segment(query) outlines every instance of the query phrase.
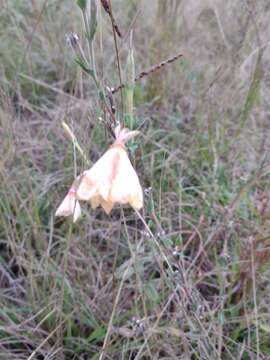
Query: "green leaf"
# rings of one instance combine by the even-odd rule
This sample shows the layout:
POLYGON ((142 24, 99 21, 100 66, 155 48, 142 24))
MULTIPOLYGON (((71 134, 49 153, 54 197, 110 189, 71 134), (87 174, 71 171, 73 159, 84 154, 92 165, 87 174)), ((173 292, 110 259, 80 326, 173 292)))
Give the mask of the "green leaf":
POLYGON ((89 67, 89 65, 82 60, 77 58, 76 60, 75 58, 75 62, 82 68, 82 70, 92 77, 94 78, 94 73, 93 69, 89 67))
POLYGON ((92 0, 91 3, 91 22, 89 34, 90 41, 92 41, 96 32, 97 26, 97 9, 96 0, 92 0))
POLYGON ((149 213, 153 213, 155 210, 153 195, 151 193, 150 196, 147 206, 147 212, 149 213))
POLYGON ((130 259, 121 264, 117 269, 116 268, 115 275, 116 279, 123 279, 124 275, 125 276, 125 280, 129 279, 135 272, 134 268, 135 267, 131 266, 131 262, 130 259))
POLYGON ((77 0, 77 4, 83 12, 84 11, 86 10, 87 0, 77 0))
POLYGON ((88 339, 89 343, 93 342, 94 341, 98 341, 102 340, 105 336, 106 334, 106 330, 102 327, 97 327, 90 335, 88 339))
POLYGON ((158 303, 160 299, 159 294, 157 290, 157 284, 155 280, 154 280, 147 283, 144 288, 146 296, 147 296, 150 301, 152 301, 152 303, 158 303))

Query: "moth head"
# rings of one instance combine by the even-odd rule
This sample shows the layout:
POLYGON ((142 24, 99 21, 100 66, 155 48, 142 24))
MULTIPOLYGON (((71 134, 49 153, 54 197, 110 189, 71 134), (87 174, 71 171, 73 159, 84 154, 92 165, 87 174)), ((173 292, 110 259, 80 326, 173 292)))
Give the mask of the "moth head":
POLYGON ((127 128, 121 128, 121 125, 117 125, 114 130, 115 136, 115 142, 113 143, 118 144, 125 145, 129 140, 133 138, 139 134, 139 131, 135 130, 132 131, 127 128))

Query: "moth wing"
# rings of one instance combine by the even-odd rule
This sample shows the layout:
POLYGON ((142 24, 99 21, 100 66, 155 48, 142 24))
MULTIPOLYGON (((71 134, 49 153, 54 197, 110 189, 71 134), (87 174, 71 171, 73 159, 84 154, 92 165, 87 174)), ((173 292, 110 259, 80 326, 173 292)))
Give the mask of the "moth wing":
POLYGON ((129 203, 133 208, 140 209, 143 205, 143 194, 142 190, 137 174, 130 161, 126 152, 124 150, 121 154, 116 174, 112 183, 110 195, 110 200, 113 202, 118 202, 122 204, 129 203))
POLYGON ((78 200, 75 200, 75 206, 73 214, 73 223, 74 221, 74 224, 81 215, 81 208, 78 200))
MULTIPOLYGON (((105 200, 107 200, 109 196, 114 170, 115 164, 118 158, 117 153, 117 149, 111 148, 93 165, 91 169, 85 171, 83 177, 79 186, 76 193, 78 199, 81 200, 89 201, 99 195, 105 200)), ((97 200, 98 199, 94 200, 94 205, 97 200)))
POLYGON ((113 202, 109 200, 105 201, 106 200, 101 199, 101 205, 105 212, 108 214, 110 213, 114 205, 114 203, 113 202))
POLYGON ((79 202, 76 200, 75 195, 73 192, 68 192, 68 193, 63 200, 57 209, 55 213, 55 216, 63 216, 65 217, 73 215, 73 222, 76 222, 79 217, 80 217, 81 213, 81 208, 79 202))
POLYGON ((90 199, 91 206, 94 210, 95 209, 101 204, 102 200, 103 199, 99 196, 101 195, 97 195, 95 196, 90 199))
POLYGON ((73 214, 72 209, 73 208, 75 207, 75 198, 74 198, 68 193, 63 200, 57 209, 55 213, 55 216, 69 216, 73 214))

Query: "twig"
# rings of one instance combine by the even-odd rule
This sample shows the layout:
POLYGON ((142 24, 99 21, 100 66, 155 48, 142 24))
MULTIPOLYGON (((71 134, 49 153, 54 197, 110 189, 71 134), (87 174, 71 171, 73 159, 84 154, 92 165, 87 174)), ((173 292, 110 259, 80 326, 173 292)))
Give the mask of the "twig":
MULTIPOLYGON (((154 72, 161 69, 162 68, 166 65, 171 63, 177 60, 183 56, 182 52, 160 63, 153 66, 147 70, 146 71, 142 71, 136 78, 135 76, 135 82, 138 81, 144 77, 149 75, 154 72)), ((111 90, 112 94, 114 94, 118 92, 118 91, 122 89, 127 85, 125 84, 120 84, 118 87, 114 88, 111 90)))
POLYGON ((112 11, 110 0, 101 0, 101 3, 105 12, 109 15, 112 23, 112 26, 115 31, 120 38, 122 37, 121 33, 117 24, 113 16, 112 11))
POLYGON ((62 126, 65 132, 72 142, 74 147, 75 147, 83 158, 87 165, 90 165, 89 159, 87 157, 80 145, 75 135, 67 124, 63 121, 62 124, 62 126))
MULTIPOLYGON (((114 41, 116 56, 117 60, 117 64, 119 79, 120 84, 122 84, 122 79, 120 63, 119 53, 117 41, 116 32, 120 38, 121 36, 121 34, 117 25, 115 21, 113 16, 112 9, 111 0, 108 0, 109 12, 109 14, 111 21, 113 32, 114 41)), ((121 90, 121 100, 122 110, 124 105, 123 98, 123 94, 121 90)))

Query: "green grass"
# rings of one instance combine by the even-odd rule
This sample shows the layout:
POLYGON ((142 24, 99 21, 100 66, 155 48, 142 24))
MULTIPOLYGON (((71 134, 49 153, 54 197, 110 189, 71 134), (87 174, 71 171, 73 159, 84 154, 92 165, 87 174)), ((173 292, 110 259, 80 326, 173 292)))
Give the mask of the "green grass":
POLYGON ((112 1, 114 16, 124 36, 118 43, 122 76, 126 78, 126 64, 129 47, 128 28, 133 28, 135 74, 183 50, 183 58, 137 83, 135 88, 129 88, 135 108, 122 107, 120 93, 114 95, 118 119, 124 119, 142 132, 129 146, 130 156, 145 191, 144 208, 140 217, 132 209, 116 207, 108 217, 100 208, 95 210, 83 205, 83 217, 74 225, 67 219, 54 217, 55 211, 73 181, 75 170, 80 173, 88 167, 77 151, 75 160, 73 145, 61 127, 63 120, 71 127, 90 163, 94 163, 106 150, 113 141, 99 118, 104 118, 103 85, 117 86, 119 81, 110 19, 101 7, 98 11, 98 25, 94 46, 99 92, 94 84, 92 70, 86 74, 74 60, 74 54, 66 42, 66 33, 77 32, 83 48, 88 56, 80 10, 74 1, 4 1, 0 20, 0 132, 0 360, 95 359, 267 359, 270 355, 269 324, 269 257, 270 253, 269 214, 269 146, 267 56, 265 27, 268 23, 269 11, 266 0, 251 9, 231 0, 206 8, 203 1, 183 2, 178 7, 175 1, 130 1, 128 5, 122 0, 112 1))

